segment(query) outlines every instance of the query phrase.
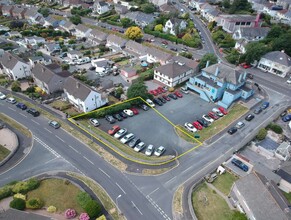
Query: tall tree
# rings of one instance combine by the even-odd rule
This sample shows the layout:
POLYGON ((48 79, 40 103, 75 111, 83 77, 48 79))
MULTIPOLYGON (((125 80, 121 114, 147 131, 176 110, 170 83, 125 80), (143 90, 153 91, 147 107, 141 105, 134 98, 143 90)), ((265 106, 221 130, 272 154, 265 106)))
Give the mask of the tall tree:
POLYGON ((138 27, 130 27, 126 30, 125 34, 129 39, 136 40, 141 39, 143 36, 141 29, 138 27))
POLYGON ((150 94, 148 94, 147 87, 144 83, 143 81, 139 81, 135 83, 134 83, 128 88, 127 92, 127 96, 130 100, 130 98, 141 97, 144 99, 146 99, 150 97, 150 94))
POLYGON ((258 61, 260 60, 261 56, 262 56, 268 52, 272 49, 263 43, 259 42, 252 42, 246 45, 246 53, 242 56, 242 60, 243 60, 248 63, 252 63, 257 60, 258 61))
POLYGON ((199 66, 199 68, 200 70, 204 68, 204 66, 205 68, 207 63, 209 60, 209 65, 212 65, 218 62, 216 55, 215 55, 211 53, 208 53, 204 55, 200 61, 199 66))

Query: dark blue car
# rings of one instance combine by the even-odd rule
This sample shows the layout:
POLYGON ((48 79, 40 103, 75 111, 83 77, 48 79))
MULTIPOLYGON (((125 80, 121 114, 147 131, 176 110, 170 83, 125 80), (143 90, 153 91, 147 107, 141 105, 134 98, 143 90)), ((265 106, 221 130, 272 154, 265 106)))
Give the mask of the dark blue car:
POLYGON ((289 114, 283 117, 282 118, 283 121, 286 122, 290 121, 291 119, 291 114, 289 114))
POLYGON ((262 110, 263 108, 263 110, 269 107, 269 102, 264 102, 261 107, 262 110))
POLYGON ((27 106, 25 104, 21 103, 17 103, 16 106, 17 107, 23 110, 26 110, 27 108, 27 106))

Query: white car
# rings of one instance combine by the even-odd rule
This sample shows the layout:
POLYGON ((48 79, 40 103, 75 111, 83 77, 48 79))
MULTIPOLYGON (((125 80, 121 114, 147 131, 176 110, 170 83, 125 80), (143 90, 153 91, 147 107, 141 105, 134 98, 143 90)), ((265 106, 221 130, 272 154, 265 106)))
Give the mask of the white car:
POLYGON ((134 151, 139 152, 144 148, 145 148, 145 143, 143 142, 138 143, 134 148, 134 151))
POLYGON ((291 84, 291 77, 287 80, 287 84, 291 84))
POLYGON ((6 98, 6 95, 0 92, 0 99, 3 100, 6 98))
POLYGON ((187 122, 184 124, 184 126, 188 131, 193 132, 193 133, 197 131, 197 130, 191 123, 187 122))
POLYGON ((127 129, 123 128, 121 128, 118 132, 114 134, 115 139, 116 138, 120 138, 124 136, 127 132, 127 129))
POLYGON ((207 115, 206 116, 205 114, 201 117, 208 122, 212 123, 213 121, 214 123, 214 119, 213 119, 207 115))
POLYGON ((239 121, 236 125, 235 127, 239 129, 245 126, 245 124, 243 122, 239 121))
POLYGON ((154 155, 159 157, 160 156, 164 153, 165 149, 165 147, 161 146, 154 151, 154 155))
POLYGON ((218 115, 220 117, 224 116, 224 115, 219 109, 215 108, 213 108, 212 111, 218 115))
POLYGON ((10 97, 6 99, 6 101, 12 104, 15 104, 16 102, 15 98, 11 97, 10 97))
POLYGON ((153 100, 147 99, 146 101, 150 106, 154 108, 155 106, 155 104, 151 101, 153 100))
POLYGON ((185 94, 189 94, 188 88, 186 87, 182 87, 181 86, 180 91, 185 94))
POLYGON ((127 115, 130 116, 130 117, 134 115, 133 111, 129 109, 126 109, 122 111, 127 115))
POLYGON ((121 143, 125 144, 132 140, 133 138, 134 140, 135 135, 132 133, 130 133, 126 135, 120 140, 121 142, 121 143))
POLYGON ((92 125, 96 127, 100 125, 97 119, 93 118, 90 118, 89 120, 92 125))
POLYGON ((154 146, 150 144, 151 145, 148 145, 147 149, 146 147, 145 155, 150 156, 151 156, 154 150, 154 146))

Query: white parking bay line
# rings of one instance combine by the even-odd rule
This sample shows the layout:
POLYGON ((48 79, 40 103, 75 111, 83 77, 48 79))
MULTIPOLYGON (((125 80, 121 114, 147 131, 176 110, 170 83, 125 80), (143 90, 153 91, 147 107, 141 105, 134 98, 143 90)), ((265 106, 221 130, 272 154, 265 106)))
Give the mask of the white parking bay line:
POLYGON ((10 110, 15 111, 16 111, 16 110, 10 107, 8 107, 10 110))
POLYGON ((27 115, 22 114, 24 113, 18 113, 21 115, 26 118, 27 118, 27 115))
POLYGON ((107 173, 100 168, 98 168, 101 172, 105 174, 108 178, 111 178, 107 173))
POLYGON ((133 205, 138 211, 142 216, 143 214, 138 208, 133 201, 131 201, 133 205))
POLYGON ((55 135, 57 138, 63 142, 65 142, 63 139, 56 135, 55 135))
POLYGON ((53 133, 51 131, 46 128, 43 128, 50 133, 53 133))
POLYGON ((116 183, 116 184, 125 195, 126 193, 118 183, 116 183))
POLYGON ((32 119, 30 120, 36 124, 41 125, 39 123, 32 119))
POLYGON ((88 161, 88 162, 94 165, 94 163, 86 157, 84 156, 82 157, 88 161))

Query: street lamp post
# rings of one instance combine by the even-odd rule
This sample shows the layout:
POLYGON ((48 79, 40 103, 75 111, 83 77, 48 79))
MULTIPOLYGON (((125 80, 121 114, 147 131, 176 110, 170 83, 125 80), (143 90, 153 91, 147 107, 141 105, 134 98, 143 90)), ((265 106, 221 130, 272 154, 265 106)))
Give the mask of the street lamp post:
POLYGON ((119 194, 121 195, 118 195, 116 199, 116 204, 118 213, 118 217, 120 214, 120 210, 118 206, 118 199, 123 195, 119 194))

